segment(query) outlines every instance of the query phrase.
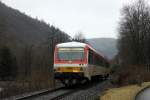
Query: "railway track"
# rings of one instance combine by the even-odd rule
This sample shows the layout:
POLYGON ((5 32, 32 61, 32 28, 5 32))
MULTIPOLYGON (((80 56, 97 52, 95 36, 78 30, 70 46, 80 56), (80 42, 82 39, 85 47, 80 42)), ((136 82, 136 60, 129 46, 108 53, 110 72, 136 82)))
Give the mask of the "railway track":
POLYGON ((68 88, 64 87, 60 87, 56 89, 51 90, 47 90, 33 94, 28 95, 16 98, 6 99, 9 100, 94 100, 95 96, 100 94, 100 93, 105 86, 106 85, 108 84, 108 81, 104 81, 102 82, 95 82, 81 85, 73 87, 68 88))
POLYGON ((89 86, 82 87, 81 89, 76 92, 73 93, 69 95, 64 97, 64 98, 58 100, 94 100, 99 99, 99 97, 102 92, 103 91, 107 88, 112 86, 112 84, 107 80, 108 81, 98 82, 100 83, 95 83, 89 86))
POLYGON ((29 100, 41 97, 44 95, 51 94, 51 93, 55 93, 55 92, 63 90, 65 87, 61 87, 54 89, 50 90, 46 90, 41 92, 29 95, 17 98, 14 100, 29 100))
POLYGON ((17 98, 14 100, 58 100, 63 98, 69 95, 78 91, 79 89, 80 91, 80 88, 70 87, 72 88, 60 87, 62 88, 58 88, 53 90, 47 91, 49 90, 46 91, 31 95, 23 97, 17 98))

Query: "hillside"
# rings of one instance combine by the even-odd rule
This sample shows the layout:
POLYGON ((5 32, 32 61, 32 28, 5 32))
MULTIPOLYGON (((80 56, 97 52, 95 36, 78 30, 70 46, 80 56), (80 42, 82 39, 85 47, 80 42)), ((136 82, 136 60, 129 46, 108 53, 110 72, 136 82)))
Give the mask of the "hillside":
POLYGON ((65 33, 58 29, 53 26, 51 26, 43 21, 37 19, 31 18, 32 17, 26 15, 15 9, 13 9, 0 2, 0 31, 2 31, 3 35, 1 33, 1 36, 6 38, 8 39, 10 38, 14 38, 14 39, 24 43, 30 44, 39 43, 41 41, 45 41, 47 38, 57 34, 60 35, 58 36, 62 35, 67 37, 66 33, 65 33))
POLYGON ((48 24, 41 20, 35 19, 15 9, 11 8, 4 4, 0 2, 0 74, 0 79, 7 77, 5 78, 11 77, 12 79, 12 73, 16 75, 18 77, 30 78, 31 76, 37 72, 40 73, 37 75, 45 75, 42 73, 49 75, 50 71, 52 71, 53 57, 53 52, 55 44, 62 42, 68 41, 70 40, 70 36, 69 36, 64 32, 57 28, 53 26, 48 24), (4 63, 7 62, 7 64, 4 63), (48 67, 51 66, 51 68, 48 67), (7 56, 5 55, 8 54, 7 56), (46 70, 49 69, 51 70, 46 70))
POLYGON ((93 47, 98 51, 100 52, 98 53, 101 53, 110 59, 114 57, 117 53, 117 40, 113 38, 92 38, 94 39, 89 39, 87 40, 92 46, 93 47))

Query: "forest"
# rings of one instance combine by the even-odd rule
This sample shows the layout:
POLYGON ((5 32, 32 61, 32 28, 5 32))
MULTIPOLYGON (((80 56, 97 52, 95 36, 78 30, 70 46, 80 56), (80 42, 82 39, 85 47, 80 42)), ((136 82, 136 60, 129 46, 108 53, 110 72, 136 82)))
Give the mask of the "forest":
POLYGON ((117 65, 118 63, 119 68, 115 69, 116 72, 119 76, 117 80, 118 84, 123 85, 133 84, 140 83, 147 81, 150 81, 150 52, 149 54, 150 48, 150 5, 144 0, 139 0, 132 3, 125 5, 121 10, 121 16, 119 24, 118 33, 119 33, 118 42, 118 53, 115 59, 117 65))
MULTIPOLYGON (((53 78, 53 56, 54 48, 57 43, 63 42, 70 41, 70 36, 69 36, 64 32, 54 26, 47 23, 42 20, 36 19, 29 16, 19 11, 6 6, 6 5, 0 2, 0 86, 6 87, 6 91, 15 91, 19 93, 20 92, 35 90, 42 88, 52 87, 54 85, 53 78), (22 91, 19 91, 20 88, 23 88, 22 91), (5 85, 3 86, 3 82, 5 82, 5 85), (10 86, 12 88, 7 88, 10 86), (7 80, 7 85, 6 83, 7 80)), ((11 93, 6 96, 11 95, 15 95, 14 94, 10 92, 11 93)), ((5 93, 3 93, 4 95, 5 97, 5 93)))

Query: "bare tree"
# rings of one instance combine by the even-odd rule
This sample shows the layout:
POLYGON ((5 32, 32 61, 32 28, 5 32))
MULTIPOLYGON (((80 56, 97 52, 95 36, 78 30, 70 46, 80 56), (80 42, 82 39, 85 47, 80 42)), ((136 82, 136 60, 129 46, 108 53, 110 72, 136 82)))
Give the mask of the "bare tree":
POLYGON ((147 62, 145 58, 147 58, 147 59, 149 63, 148 52, 149 48, 148 46, 150 38, 150 8, 144 0, 139 0, 133 4, 129 5, 123 7, 122 12, 122 16, 119 29, 119 42, 118 40, 119 46, 118 44, 119 49, 119 53, 121 60, 123 64, 144 64, 147 62))
POLYGON ((7 80, 11 78, 12 80, 12 76, 14 78, 16 76, 17 70, 16 60, 13 56, 9 48, 5 46, 4 46, 0 48, 0 78, 3 80, 7 80))
POLYGON ((87 42, 82 32, 77 32, 79 33, 76 33, 72 40, 74 41, 81 42, 87 42))

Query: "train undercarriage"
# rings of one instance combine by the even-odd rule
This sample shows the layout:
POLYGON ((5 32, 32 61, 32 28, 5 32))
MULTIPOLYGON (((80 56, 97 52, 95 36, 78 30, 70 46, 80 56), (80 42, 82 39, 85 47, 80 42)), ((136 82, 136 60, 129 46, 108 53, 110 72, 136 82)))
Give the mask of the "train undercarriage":
POLYGON ((65 73, 57 73, 59 72, 55 73, 55 79, 61 81, 61 83, 62 83, 66 86, 71 86, 79 84, 82 84, 88 81, 88 78, 84 77, 84 73, 80 72, 81 73, 67 73, 69 72, 65 73))
POLYGON ((90 81, 87 77, 85 77, 83 72, 77 73, 67 73, 69 72, 65 73, 61 73, 57 72, 55 74, 55 79, 61 81, 61 83, 68 87, 69 86, 71 86, 81 84, 87 83, 93 81, 100 81, 105 80, 108 76, 109 75, 101 76, 103 75, 92 76, 90 81))

